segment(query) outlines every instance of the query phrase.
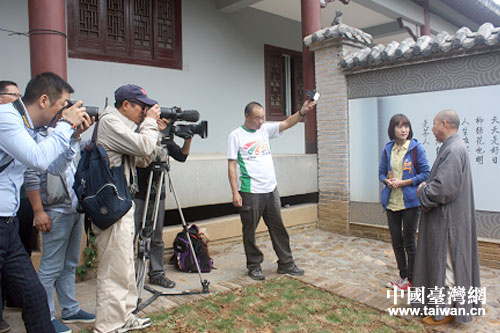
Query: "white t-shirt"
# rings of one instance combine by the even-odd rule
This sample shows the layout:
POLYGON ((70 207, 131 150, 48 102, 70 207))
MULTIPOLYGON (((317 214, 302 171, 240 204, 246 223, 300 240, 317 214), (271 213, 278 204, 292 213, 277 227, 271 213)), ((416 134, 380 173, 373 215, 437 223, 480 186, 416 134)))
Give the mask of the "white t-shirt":
POLYGON ((238 188, 241 192, 256 193, 268 193, 273 192, 277 185, 274 167, 270 148, 269 139, 277 137, 280 135, 278 122, 274 123, 264 123, 259 130, 250 130, 246 129, 242 126, 232 131, 228 139, 228 159, 233 160, 237 160, 240 170, 240 174, 238 188))

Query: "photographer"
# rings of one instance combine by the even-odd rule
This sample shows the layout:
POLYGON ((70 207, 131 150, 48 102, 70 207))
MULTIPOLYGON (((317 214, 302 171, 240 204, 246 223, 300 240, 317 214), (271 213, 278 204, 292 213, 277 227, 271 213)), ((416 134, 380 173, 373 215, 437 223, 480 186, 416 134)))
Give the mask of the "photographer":
POLYGON ((31 79, 27 86, 24 97, 8 104, 0 105, 0 196, 2 200, 0 204, 0 275, 7 288, 13 293, 14 298, 21 300, 22 316, 27 332, 54 332, 51 322, 46 293, 38 278, 30 259, 19 238, 17 212, 20 200, 20 189, 23 183, 24 173, 28 167, 39 171, 47 170, 51 173, 57 173, 63 170, 65 157, 73 146, 78 145, 79 135, 93 123, 79 102, 67 109, 66 104, 74 90, 68 83, 54 73, 42 73, 31 79), (48 126, 55 123, 55 129, 44 141, 39 142, 38 130, 44 126, 48 126))
MULTIPOLYGON (((164 205, 165 192, 162 186, 159 205, 160 209, 156 226, 151 242, 150 256, 149 279, 150 284, 158 285, 165 288, 174 288, 176 283, 165 276, 164 259, 164 243, 162 238, 165 216, 164 205)), ((135 220, 135 230, 136 238, 141 229, 143 213, 144 211, 150 173, 152 169, 152 164, 146 168, 137 168, 138 187, 138 191, 135 197, 134 201, 136 205, 135 220)), ((174 142, 173 138, 166 141, 166 149, 169 156, 180 162, 185 162, 189 153, 193 134, 187 133, 183 136, 184 142, 182 148, 174 142)), ((148 207, 148 211, 150 214, 153 210, 154 199, 158 190, 152 185, 150 199, 148 207)), ((160 119, 161 124, 160 129, 167 126, 170 120, 165 119, 160 119)), ((154 185, 158 182, 160 174, 154 173, 152 181, 154 185)))
MULTIPOLYGON (((138 297, 135 278, 133 240, 134 242, 134 206, 119 220, 104 231, 93 225, 99 259, 97 270, 97 294, 95 332, 126 332, 130 330, 146 328, 151 325, 151 319, 147 318, 142 319, 135 316, 132 312, 136 309, 138 297)), ((160 109, 156 101, 149 98, 143 88, 130 84, 119 87, 115 92, 115 107, 108 106, 100 116, 97 138, 97 143, 105 149, 109 158, 110 167, 116 167, 124 163, 125 177, 134 194, 135 182, 135 166, 148 166, 154 157, 154 153, 159 137, 158 124, 160 109)))

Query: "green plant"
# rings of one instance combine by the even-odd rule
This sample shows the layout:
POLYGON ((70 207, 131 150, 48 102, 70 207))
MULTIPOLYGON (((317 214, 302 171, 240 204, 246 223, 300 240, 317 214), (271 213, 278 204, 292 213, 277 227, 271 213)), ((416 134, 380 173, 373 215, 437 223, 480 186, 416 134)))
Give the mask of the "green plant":
POLYGON ((96 237, 90 228, 87 235, 88 239, 87 245, 83 251, 84 261, 82 265, 76 267, 76 271, 77 277, 81 280, 86 280, 88 271, 94 267, 97 261, 98 256, 97 251, 96 242, 95 244, 96 237))

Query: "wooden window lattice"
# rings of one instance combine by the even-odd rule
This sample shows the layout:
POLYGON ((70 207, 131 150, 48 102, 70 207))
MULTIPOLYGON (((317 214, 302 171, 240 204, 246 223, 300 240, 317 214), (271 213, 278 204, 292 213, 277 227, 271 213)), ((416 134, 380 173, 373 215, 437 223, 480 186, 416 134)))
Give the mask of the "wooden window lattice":
POLYGON ((79 29, 80 35, 89 38, 99 38, 99 21, 98 0, 80 0, 79 5, 79 29))
POLYGON ((175 49, 174 48, 174 35, 173 12, 172 7, 170 1, 158 0, 157 5, 158 3, 158 44, 159 48, 171 50, 175 49))
POLYGON ((68 0, 68 32, 69 56, 72 57, 148 65, 171 68, 182 69, 181 0, 68 0))
POLYGON ((125 29, 125 11, 124 0, 107 0, 107 20, 108 34, 107 32, 108 39, 119 42, 125 42, 126 38, 125 29))

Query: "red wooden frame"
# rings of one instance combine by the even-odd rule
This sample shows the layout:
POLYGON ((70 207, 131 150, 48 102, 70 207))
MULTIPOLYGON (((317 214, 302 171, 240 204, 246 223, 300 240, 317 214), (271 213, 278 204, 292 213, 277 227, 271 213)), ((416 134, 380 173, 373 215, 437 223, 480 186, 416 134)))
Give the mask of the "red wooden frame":
POLYGON ((86 38, 80 35, 80 13, 78 0, 70 0, 68 4, 68 41, 69 57, 76 58, 134 64, 167 68, 178 69, 182 70, 182 15, 181 0, 169 0, 173 7, 173 27, 174 33, 173 50, 160 49, 158 45, 158 20, 157 9, 159 0, 150 0, 149 2, 152 19, 150 25, 152 37, 152 45, 148 47, 134 45, 134 19, 133 14, 134 0, 122 0, 124 5, 124 24, 125 42, 116 42, 107 38, 107 0, 94 0, 98 7, 98 38, 86 38))
MULTIPOLYGON (((284 105, 278 105, 280 106, 271 105, 271 100, 273 87, 271 86, 272 76, 272 64, 273 60, 277 62, 281 61, 283 53, 292 57, 292 71, 291 75, 292 79, 292 114, 298 111, 302 104, 304 99, 302 71, 302 53, 297 51, 277 47, 269 45, 264 45, 265 78, 266 114, 266 119, 272 121, 280 121, 286 119, 287 117, 284 113, 284 105)), ((285 95, 284 88, 283 75, 281 78, 281 90, 279 93, 281 101, 284 101, 285 95)), ((281 62, 281 73, 283 64, 281 62)))

